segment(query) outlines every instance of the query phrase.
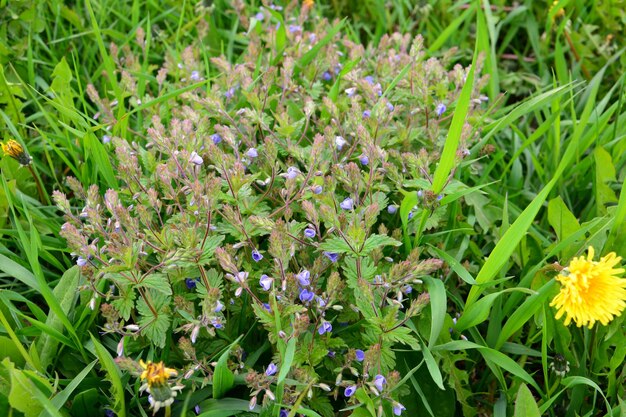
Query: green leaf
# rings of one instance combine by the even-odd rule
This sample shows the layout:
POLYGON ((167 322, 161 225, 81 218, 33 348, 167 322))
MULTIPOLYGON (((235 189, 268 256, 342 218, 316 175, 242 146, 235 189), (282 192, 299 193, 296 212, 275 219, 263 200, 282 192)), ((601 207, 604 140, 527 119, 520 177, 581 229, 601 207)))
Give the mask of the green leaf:
POLYGON ((401 246, 402 243, 388 236, 384 235, 376 234, 372 234, 365 242, 361 251, 361 255, 366 255, 372 251, 380 247, 387 246, 401 246))
POLYGON ((613 190, 610 185, 610 182, 616 182, 616 173, 611 156, 608 152, 601 147, 597 147, 594 152, 594 158, 596 167, 595 174, 595 185, 596 207, 600 215, 605 215, 607 212, 607 204, 617 202, 617 198, 613 190))
POLYGON ((514 417, 541 417, 540 411, 536 401, 528 388, 526 384, 521 384, 517 394, 517 397, 515 403, 514 417))
POLYGON ((343 253, 352 253, 356 255, 347 242, 343 239, 335 236, 327 239, 321 244, 319 246, 320 249, 324 251, 332 252, 340 254, 343 253))
POLYGON ((106 349, 93 335, 90 335, 93 345, 95 354, 98 358, 101 366, 105 371, 107 376, 107 380, 111 383, 111 397, 113 406, 112 408, 118 417, 126 417, 125 397, 123 385, 121 379, 120 372, 112 357, 106 349))
POLYGON ((297 338, 292 337, 287 344, 285 355, 281 364, 280 370, 277 379, 277 384, 281 384, 284 380, 291 368, 294 360, 297 338))
POLYGON ((440 370, 431 352, 428 348, 424 343, 420 343, 422 352, 423 353, 425 362, 428 370, 433 380, 439 389, 445 390, 443 383, 443 378, 440 370))
MULTIPOLYGON (((53 290, 53 294, 57 299, 62 310, 66 316, 69 316, 75 304, 78 294, 76 290, 80 276, 80 270, 78 266, 74 266, 65 272, 57 285, 53 290)), ((41 364, 44 369, 50 364, 57 352, 58 340, 43 332, 41 337, 37 342, 37 347, 40 354, 40 358, 41 364)), ((49 313, 45 324, 54 330, 61 332, 64 328, 63 323, 52 309, 49 313)))
POLYGON ((566 239, 575 232, 580 229, 580 225, 578 221, 565 204, 560 196, 559 196, 549 201, 548 208, 548 220, 550 224, 555 231, 559 240, 562 241, 566 239))
POLYGON ((138 284, 139 287, 150 288, 155 290, 167 296, 172 295, 172 290, 168 278, 167 274, 163 273, 153 273, 143 278, 138 284))
POLYGON ((239 336, 222 354, 218 360, 214 372, 212 389, 214 399, 221 399, 234 385, 234 375, 228 366, 228 360, 230 353, 234 346, 238 343, 242 336, 239 336))
POLYGON ((435 344, 443 328, 445 318, 447 309, 447 302, 445 286, 441 280, 425 276, 424 281, 428 289, 430 297, 430 305, 432 314, 431 327, 428 346, 432 348, 435 344))

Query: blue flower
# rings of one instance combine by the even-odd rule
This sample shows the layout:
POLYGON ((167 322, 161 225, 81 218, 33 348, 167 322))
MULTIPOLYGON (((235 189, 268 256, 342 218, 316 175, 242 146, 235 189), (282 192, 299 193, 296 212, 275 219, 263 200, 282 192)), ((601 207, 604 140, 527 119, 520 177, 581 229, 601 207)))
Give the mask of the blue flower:
POLYGON ((301 286, 306 287, 310 285, 310 272, 305 269, 303 270, 295 276, 299 282, 301 286))
POLYGON ((302 31, 302 27, 298 25, 289 25, 288 29, 290 33, 293 33, 302 31))
POLYGON ((349 88, 345 89, 345 92, 348 97, 353 97, 356 92, 356 88, 354 87, 349 88))
POLYGON ((335 139, 335 144, 337 148, 337 150, 341 151, 341 150, 348 142, 341 136, 336 136, 335 139))
POLYGON ((363 78, 365 79, 365 80, 368 84, 373 85, 374 85, 374 80, 373 76, 369 75, 363 78))
POLYGON ((312 301, 313 300, 315 296, 314 292, 310 291, 307 289, 303 289, 300 294, 299 297, 300 301, 307 303, 312 301))
POLYGON ((313 187, 312 190, 313 193, 318 195, 323 191, 323 187, 321 185, 317 185, 313 187))
POLYGON ((197 283, 197 282, 195 279, 191 278, 186 278, 185 281, 185 283, 188 289, 193 289, 196 287, 197 283))
POLYGON ((216 133, 210 136, 210 137, 214 144, 219 144, 222 140, 222 138, 220 134, 216 133))
POLYGON ((263 21, 264 19, 264 14, 262 12, 258 12, 257 14, 256 12, 255 19, 258 21, 263 21))
POLYGON ((192 72, 190 78, 193 81, 199 81, 201 77, 200 76, 199 71, 195 70, 193 71, 192 72))
POLYGON ((371 115, 371 111, 369 110, 364 110, 362 114, 363 118, 369 118, 371 115))
POLYGON ((279 415, 279 417, 288 417, 289 414, 287 410, 283 409, 281 409, 279 415))
POLYGON ((252 251, 252 257, 255 262, 258 262, 263 259, 263 255, 255 249, 255 250, 252 251))
POLYGON ((323 335, 323 334, 332 332, 332 324, 329 322, 326 321, 322 323, 318 330, 319 335, 323 335))
POLYGON ((423 192, 422 190, 418 190, 417 192, 417 196, 420 198, 423 197, 423 192))
POLYGON ((387 109, 389 112, 393 112, 395 108, 394 106, 391 102, 387 102, 386 105, 387 109))
POLYGON ((235 92, 235 88, 233 87, 232 87, 226 91, 228 92, 224 93, 225 97, 229 99, 233 97, 235 92))
POLYGON ((218 312, 222 311, 224 307, 224 305, 218 300, 215 307, 213 311, 217 313, 218 312))
POLYGON ((356 359, 358 362, 362 362, 365 358, 365 354, 363 350, 359 349, 358 348, 355 352, 356 359))
POLYGON ((388 213, 391 214, 395 214, 397 211, 397 206, 395 205, 389 205, 387 208, 388 213))
POLYGON ((359 160, 362 165, 368 165, 369 161, 369 160, 368 156, 364 155, 363 155, 359 157, 359 160))
POLYGON ((393 407, 393 411, 394 415, 399 416, 401 415, 403 410, 407 410, 406 409, 401 403, 394 403, 393 407))
POLYGON ((190 156, 189 161, 195 165, 199 166, 203 164, 203 158, 194 151, 193 151, 190 156))
POLYGON ((263 274, 260 278, 259 282, 261 286, 265 291, 269 291, 271 287, 273 280, 273 279, 269 277, 265 274, 263 274))
POLYGON ((354 385, 347 387, 344 392, 345 397, 351 397, 356 391, 357 387, 354 385))
POLYGON ((330 261, 334 263, 337 262, 339 256, 337 253, 329 252, 325 251, 327 252, 323 252, 323 255, 327 257, 330 261))
POLYGON ((212 318, 211 323, 216 329, 220 329, 224 327, 223 326, 222 323, 218 320, 217 319, 213 319, 212 318))
POLYGON ((115 413, 111 410, 110 409, 106 409, 105 412, 105 417, 115 417, 115 413))
POLYGON ((335 352, 331 350, 328 350, 327 355, 327 356, 331 358, 335 358, 335 352))
POLYGON ((105 145, 106 144, 110 143, 111 139, 111 136, 107 135, 105 135, 102 137, 102 141, 105 145))
POLYGON ((443 195, 441 194, 439 194, 436 199, 438 200, 436 201, 441 201, 443 199, 443 195))
POLYGON ((322 75, 323 80, 328 81, 332 80, 332 75, 329 71, 325 71, 322 75))
POLYGON ((266 375, 269 376, 275 375, 278 369, 277 367, 274 363, 270 363, 267 368, 265 372, 266 375))
POLYGON ((300 172, 298 168, 293 166, 289 166, 291 167, 288 167, 287 172, 285 175, 287 178, 292 179, 296 178, 297 176, 300 172))
POLYGON ((345 199, 340 203, 340 207, 345 210, 352 210, 354 205, 354 204, 353 200, 349 197, 345 199))
POLYGON ((408 285, 404 285, 401 289, 403 293, 408 295, 409 294, 411 293, 413 289, 412 286, 408 285))
POLYGON ((308 238, 313 238, 317 235, 316 234, 315 230, 311 228, 308 228, 304 230, 304 235, 308 238))
POLYGON ((414 212, 412 211, 410 211, 408 215, 408 220, 411 220, 413 217, 414 216, 414 212))
POLYGON ((446 107, 445 104, 441 103, 439 103, 436 107, 435 111, 438 116, 440 116, 446 111, 446 107))
POLYGON ((270 307, 269 303, 263 303, 263 307, 269 312, 271 312, 271 305, 270 307))
POLYGON ((251 148, 247 150, 246 155, 250 158, 254 158, 258 157, 258 152, 256 148, 251 148))
POLYGON ((88 260, 84 258, 79 256, 76 262, 77 265, 81 267, 87 265, 88 261, 88 260))
POLYGON ((382 375, 379 374, 375 376, 374 380, 374 384, 378 391, 383 391, 384 387, 384 386, 386 383, 386 378, 382 375))

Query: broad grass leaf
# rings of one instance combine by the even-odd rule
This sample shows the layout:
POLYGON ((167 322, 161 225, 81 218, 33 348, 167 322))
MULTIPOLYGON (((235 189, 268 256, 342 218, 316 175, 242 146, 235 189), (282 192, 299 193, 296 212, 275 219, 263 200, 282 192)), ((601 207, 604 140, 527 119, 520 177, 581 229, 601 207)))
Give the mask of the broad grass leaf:
MULTIPOLYGON (((563 241, 580 229, 580 225, 578 221, 565 204, 561 197, 558 196, 548 202, 548 221, 550 225, 555 231, 559 241, 563 241)), ((563 252, 562 259, 569 259, 576 251, 576 247, 568 247, 563 252)))
POLYGON ((104 370, 111 385, 111 390, 112 408, 118 417, 126 417, 126 411, 124 390, 119 369, 111 356, 104 346, 92 335, 90 335, 95 355, 98 357, 101 366, 104 370))
POLYGON ((432 348, 435 344, 443 328, 447 309, 447 299, 445 286, 441 280, 429 277, 425 277, 424 280, 430 296, 431 318, 431 326, 428 346, 432 348))
POLYGON ((514 417, 541 417, 540 411, 536 401, 528 388, 526 384, 521 384, 516 397, 514 413, 514 417))
POLYGON ((222 354, 219 358, 215 367, 212 386, 213 398, 220 399, 234 386, 234 375, 228 366, 228 358, 233 347, 238 343, 242 336, 241 336, 231 344, 222 354))
POLYGON ((424 359, 431 377, 439 389, 445 390, 443 383, 443 378, 438 366, 431 352, 428 348, 424 343, 420 343, 422 352, 424 356, 424 359))
POLYGON ((611 187, 610 182, 616 182, 616 174, 611 155, 601 147, 597 147, 594 152, 595 170, 595 186, 596 208, 599 215, 605 215, 607 212, 607 204, 614 203, 618 201, 614 191, 611 187))

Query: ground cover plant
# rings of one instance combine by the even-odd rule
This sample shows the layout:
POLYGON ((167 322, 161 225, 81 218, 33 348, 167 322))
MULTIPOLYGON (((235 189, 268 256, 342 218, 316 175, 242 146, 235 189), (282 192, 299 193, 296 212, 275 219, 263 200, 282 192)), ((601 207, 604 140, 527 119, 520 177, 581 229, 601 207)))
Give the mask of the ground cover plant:
POLYGON ((544 8, 461 2, 440 7, 399 3, 386 12, 378 1, 352 11, 349 4, 222 2, 177 5, 134 2, 9 4, 4 10, 1 91, 2 148, 1 233, 0 343, 4 357, 0 367, 0 408, 5 415, 385 416, 390 415, 620 415, 624 413, 624 311, 626 292, 621 256, 625 256, 626 194, 623 190, 626 122, 620 52, 610 40, 581 54, 582 27, 598 39, 592 25, 605 22, 598 31, 620 31, 620 9, 563 1, 544 8))

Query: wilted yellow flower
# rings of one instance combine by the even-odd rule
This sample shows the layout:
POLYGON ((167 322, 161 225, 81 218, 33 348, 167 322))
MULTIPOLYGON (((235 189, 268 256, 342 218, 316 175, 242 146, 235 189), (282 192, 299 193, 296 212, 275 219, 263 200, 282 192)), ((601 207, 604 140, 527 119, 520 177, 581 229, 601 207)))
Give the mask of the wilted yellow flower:
POLYGON ((624 272, 623 268, 614 268, 623 259, 612 252, 597 261, 593 261, 594 249, 589 246, 587 257, 575 257, 556 279, 562 285, 559 293, 552 301, 550 305, 557 307, 556 319, 560 319, 565 313, 566 317, 564 324, 569 325, 572 319, 579 328, 584 325, 592 328, 597 320, 605 326, 615 317, 620 316, 626 305, 626 279, 616 276, 624 272))
POLYGON ((312 8, 314 4, 314 0, 304 0, 302 3, 304 8, 310 9, 312 8))
POLYGON ((140 376, 141 381, 146 381, 140 388, 141 391, 146 391, 150 394, 148 398, 150 405, 153 409, 153 414, 157 412, 161 407, 169 407, 173 402, 178 393, 183 387, 179 386, 171 387, 168 382, 170 377, 174 377, 178 375, 177 371, 173 369, 165 367, 163 362, 156 363, 149 361, 145 363, 140 359, 139 364, 143 370, 140 376))
POLYGON ((12 139, 5 143, 1 143, 2 150, 4 154, 17 160, 20 164, 25 166, 30 164, 31 160, 30 156, 26 153, 24 149, 20 144, 20 143, 12 139))

